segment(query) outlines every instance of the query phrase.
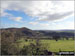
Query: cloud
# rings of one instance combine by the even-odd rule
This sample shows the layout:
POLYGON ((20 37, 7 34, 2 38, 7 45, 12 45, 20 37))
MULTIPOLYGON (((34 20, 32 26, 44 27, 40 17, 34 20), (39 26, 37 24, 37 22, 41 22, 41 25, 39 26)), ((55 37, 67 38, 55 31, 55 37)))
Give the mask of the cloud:
POLYGON ((52 23, 51 22, 49 23, 40 23, 35 26, 40 26, 38 27, 36 28, 38 29, 42 29, 46 30, 44 29, 49 30, 53 30, 66 29, 74 29, 74 21, 70 22, 72 21, 64 21, 66 22, 61 21, 60 23, 60 21, 58 22, 54 23, 56 22, 52 23))
POLYGON ((9 17, 9 19, 19 22, 22 22, 22 17, 16 17, 12 16, 14 17, 9 17))
POLYGON ((44 21, 51 21, 55 20, 59 19, 57 20, 65 18, 66 16, 70 17, 70 15, 72 15, 74 11, 74 1, 2 1, 1 4, 1 11, 3 11, 3 14, 6 13, 5 10, 12 10, 21 11, 25 13, 30 16, 34 17, 32 18, 37 17, 37 20, 44 21))
POLYGON ((16 17, 16 19, 15 17, 16 21, 21 21, 22 17, 16 17))
POLYGON ((42 24, 44 23, 40 24, 40 26, 47 27, 51 26, 50 25, 50 24, 47 23, 45 24, 46 23, 42 24))
POLYGON ((73 22, 67 21, 67 22, 55 24, 54 27, 55 25, 56 29, 74 29, 74 20, 73 22))
POLYGON ((52 21, 56 19, 57 20, 57 19, 63 19, 64 17, 71 15, 73 12, 71 11, 71 12, 66 12, 67 13, 61 14, 61 13, 59 14, 59 13, 56 13, 56 14, 51 14, 52 15, 45 13, 43 15, 41 14, 41 17, 38 19, 39 21, 52 21), (42 18, 41 17, 42 17, 42 18))
POLYGON ((42 23, 35 21, 37 22, 29 22, 29 24, 36 26, 47 27, 51 26, 51 24, 49 23, 42 23))
POLYGON ((38 22, 29 22, 29 24, 34 25, 36 25, 40 23, 38 22))

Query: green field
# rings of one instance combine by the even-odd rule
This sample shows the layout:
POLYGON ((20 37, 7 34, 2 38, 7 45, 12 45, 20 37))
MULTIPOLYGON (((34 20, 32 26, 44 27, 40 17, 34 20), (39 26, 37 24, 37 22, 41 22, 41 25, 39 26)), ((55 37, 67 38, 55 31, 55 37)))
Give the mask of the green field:
MULTIPOLYGON (((59 50, 64 51, 74 51, 74 40, 69 39, 71 40, 57 40, 59 41, 51 40, 45 40, 43 39, 38 42, 43 45, 45 47, 46 47, 47 50, 53 52, 59 52, 59 50)), ((27 41, 26 41, 23 39, 16 41, 20 43, 19 44, 20 46, 18 47, 23 48, 24 45, 29 45, 30 43, 34 43, 35 45, 35 40, 32 41, 31 39, 27 39, 27 41)))
POLYGON ((61 40, 57 41, 53 40, 41 40, 41 42, 45 45, 46 45, 48 50, 54 52, 59 52, 59 50, 64 51, 74 51, 74 41, 72 40, 63 40, 65 41, 61 40))

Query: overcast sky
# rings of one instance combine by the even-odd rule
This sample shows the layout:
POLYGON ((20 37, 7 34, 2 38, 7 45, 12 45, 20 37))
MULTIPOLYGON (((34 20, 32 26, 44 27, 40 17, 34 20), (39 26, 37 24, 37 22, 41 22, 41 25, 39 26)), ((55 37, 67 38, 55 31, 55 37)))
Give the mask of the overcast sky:
POLYGON ((51 30, 66 29, 74 29, 74 1, 57 1, 59 0, 55 1, 27 1, 21 0, 23 1, 19 1, 15 0, 17 1, 14 1, 10 0, 12 1, 6 0, 8 1, 1 1, 1 28, 16 27, 27 27, 34 30, 37 29, 37 30, 41 29, 39 30, 45 30, 43 29, 47 30, 51 30))

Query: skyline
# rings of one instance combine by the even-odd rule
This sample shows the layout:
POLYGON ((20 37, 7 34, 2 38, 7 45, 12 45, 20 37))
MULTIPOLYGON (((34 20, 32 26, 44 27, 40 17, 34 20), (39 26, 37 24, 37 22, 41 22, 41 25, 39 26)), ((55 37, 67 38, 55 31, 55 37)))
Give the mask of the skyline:
POLYGON ((15 27, 22 28, 20 27, 25 27, 29 28, 33 30, 44 30, 42 29, 47 30, 54 30, 69 29, 74 29, 74 1, 1 1, 1 26, 0 28, 6 28, 15 27))

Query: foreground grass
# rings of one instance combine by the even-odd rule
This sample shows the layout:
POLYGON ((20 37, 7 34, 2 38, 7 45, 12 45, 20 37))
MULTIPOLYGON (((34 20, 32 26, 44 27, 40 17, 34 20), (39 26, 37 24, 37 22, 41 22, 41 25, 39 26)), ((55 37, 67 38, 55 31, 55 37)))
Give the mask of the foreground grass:
MULTIPOLYGON (((59 41, 51 40, 42 40, 44 39, 40 40, 40 44, 42 44, 45 48, 46 46, 46 49, 52 52, 67 51, 74 51, 74 40, 69 39, 71 40, 57 40, 59 41)), ((30 43, 34 43, 35 45, 35 40, 32 41, 32 39, 28 39, 26 42, 24 39, 22 39, 18 41, 21 49, 22 48, 23 48, 24 45, 29 45, 30 43)))
POLYGON ((46 45, 48 50, 53 52, 66 51, 74 51, 74 40, 61 40, 57 41, 53 40, 41 40, 41 43, 45 46, 46 45))

